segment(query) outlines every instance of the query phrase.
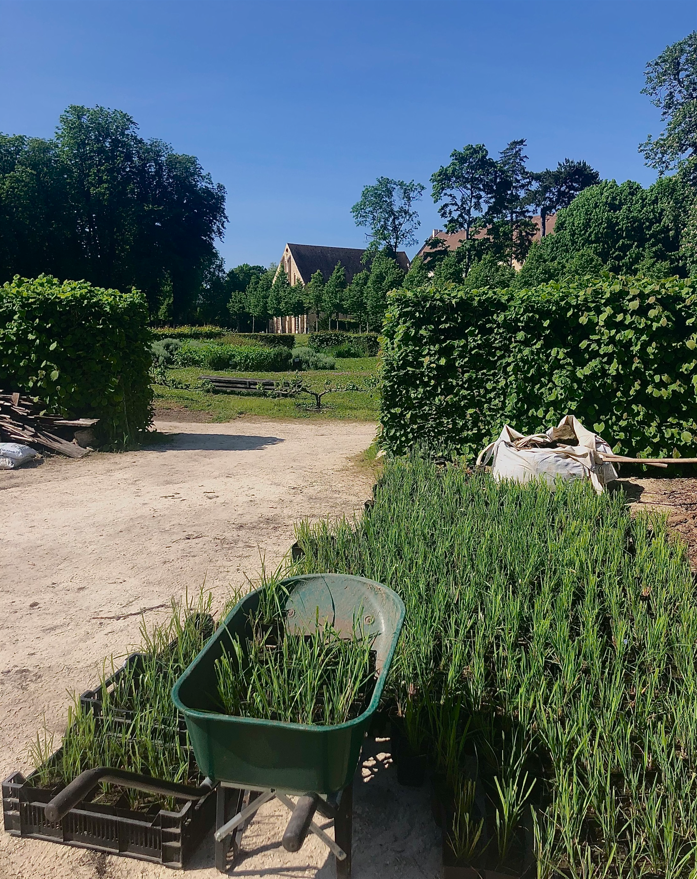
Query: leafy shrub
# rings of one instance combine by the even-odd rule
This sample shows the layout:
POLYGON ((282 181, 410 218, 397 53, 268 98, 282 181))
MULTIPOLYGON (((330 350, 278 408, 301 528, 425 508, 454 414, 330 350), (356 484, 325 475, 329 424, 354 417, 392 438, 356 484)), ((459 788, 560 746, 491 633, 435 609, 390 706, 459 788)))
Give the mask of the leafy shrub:
POLYGON ((160 370, 172 367, 176 360, 176 356, 182 344, 180 339, 168 338, 157 339, 152 343, 151 348, 153 359, 153 365, 155 369, 160 370))
POLYGON ((354 358, 363 356, 364 352, 361 348, 350 343, 342 343, 332 351, 333 356, 337 358, 354 358))
POLYGON ((332 370, 336 368, 336 363, 334 359, 324 354, 315 351, 307 347, 300 347, 294 349, 292 353, 294 367, 303 370, 332 370))
POLYGON ((35 279, 23 279, 18 276, 0 288, 0 388, 20 391, 37 398, 48 410, 62 413, 66 417, 99 417, 98 438, 101 443, 124 445, 150 424, 152 393, 148 374, 152 363, 151 333, 147 326, 148 312, 146 300, 140 293, 98 288, 85 281, 60 281, 50 276, 42 275, 35 279))
POLYGON ((695 287, 687 281, 606 276, 587 283, 553 283, 525 291, 467 290, 455 287, 395 291, 391 298, 385 325, 382 414, 383 436, 388 448, 399 453, 418 443, 434 451, 473 456, 508 424, 526 433, 556 422, 566 413, 573 413, 587 426, 603 434, 619 453, 648 456, 694 456, 697 436, 697 335, 695 331, 695 287))
POLYGON ((292 353, 286 347, 236 346, 219 343, 208 343, 193 341, 182 342, 175 356, 175 363, 180 366, 198 366, 216 370, 249 371, 285 371, 291 369, 292 353))
POLYGON ((320 351, 335 348, 343 344, 349 344, 361 352, 361 356, 377 356, 379 348, 378 333, 350 333, 338 331, 324 331, 320 332, 310 333, 308 344, 313 350, 320 351))

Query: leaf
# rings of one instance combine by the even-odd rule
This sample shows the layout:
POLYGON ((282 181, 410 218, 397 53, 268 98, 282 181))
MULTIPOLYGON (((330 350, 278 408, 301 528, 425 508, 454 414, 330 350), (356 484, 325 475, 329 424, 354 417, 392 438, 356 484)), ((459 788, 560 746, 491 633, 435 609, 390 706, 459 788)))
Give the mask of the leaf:
POLYGON ((59 374, 59 370, 55 369, 51 372, 50 376, 51 380, 55 382, 58 378, 60 373, 59 374))

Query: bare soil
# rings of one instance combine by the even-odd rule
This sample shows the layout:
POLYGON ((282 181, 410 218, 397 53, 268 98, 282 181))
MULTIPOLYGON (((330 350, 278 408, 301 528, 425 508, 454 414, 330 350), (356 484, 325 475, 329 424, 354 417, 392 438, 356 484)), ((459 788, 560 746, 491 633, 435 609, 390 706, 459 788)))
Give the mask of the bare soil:
MULTIPOLYGON (((96 683, 105 657, 126 654, 138 641, 142 616, 149 622, 166 618, 170 599, 197 592, 200 586, 212 590, 217 609, 223 605, 230 592, 258 572, 262 555, 268 568, 277 566, 293 541, 296 520, 354 513, 371 493, 372 473, 355 461, 373 440, 376 426, 370 423, 274 421, 256 419, 220 424, 161 421, 155 426, 170 437, 136 452, 91 455, 80 461, 53 458, 31 469, 0 472, 0 512, 4 526, 0 550, 0 779, 14 770, 29 771, 27 744, 44 722, 59 740, 65 725, 69 691, 82 692, 96 683)), ((355 876, 399 875, 434 876, 438 873, 438 837, 429 822, 425 790, 397 795, 388 756, 380 756, 386 771, 374 774, 375 757, 367 757, 363 771, 367 780, 355 794, 355 876)), ((110 879, 171 877, 169 869, 141 862, 33 840, 19 840, 0 831, 0 879, 110 879)), ((244 838, 245 857, 235 875, 331 876, 334 872, 333 858, 313 836, 295 856, 279 848, 288 813, 278 802, 265 805, 244 838)), ((203 879, 214 876, 212 838, 197 853, 191 868, 203 879)))
POLYGON ((616 484, 623 486, 634 511, 645 510, 658 512, 667 515, 669 524, 687 545, 689 560, 693 572, 697 572, 697 478, 639 478, 633 477, 626 479, 620 479, 616 484))

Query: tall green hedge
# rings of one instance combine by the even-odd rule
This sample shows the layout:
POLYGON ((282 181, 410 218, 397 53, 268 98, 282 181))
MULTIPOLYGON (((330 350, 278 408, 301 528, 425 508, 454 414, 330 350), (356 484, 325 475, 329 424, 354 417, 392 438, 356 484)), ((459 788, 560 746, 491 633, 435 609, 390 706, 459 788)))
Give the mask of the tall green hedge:
POLYGON ((22 392, 37 398, 49 410, 70 417, 99 417, 98 437, 101 443, 125 445, 150 423, 152 394, 149 375, 152 360, 147 302, 140 293, 97 288, 85 281, 62 281, 42 275, 35 279, 16 278, 0 287, 0 388, 22 392))
POLYGON ((395 291, 391 296, 384 329, 382 423, 385 446, 399 454, 417 443, 434 451, 475 456, 508 423, 526 434, 557 422, 564 414, 573 413, 588 427, 602 433, 617 452, 642 456, 697 456, 697 291, 691 282, 675 279, 660 281, 607 275, 595 282, 553 283, 524 291, 468 290, 452 286, 395 291))
POLYGON ((323 331, 309 333, 308 346, 316 351, 323 351, 343 344, 348 343, 363 351, 366 356, 377 356, 379 348, 379 337, 377 333, 352 333, 340 331, 323 331))
POLYGON ((180 366, 200 366, 215 370, 250 371, 286 371, 292 368, 293 354, 286 346, 271 347, 246 345, 234 345, 210 342, 185 341, 174 353, 174 362, 180 366))

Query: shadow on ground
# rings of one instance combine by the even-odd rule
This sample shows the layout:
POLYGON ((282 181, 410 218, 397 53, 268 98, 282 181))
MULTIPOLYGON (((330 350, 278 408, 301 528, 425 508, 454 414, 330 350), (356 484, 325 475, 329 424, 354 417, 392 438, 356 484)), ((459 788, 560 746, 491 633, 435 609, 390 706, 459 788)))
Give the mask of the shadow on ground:
MULTIPOLYGON (((441 835, 431 815, 429 783, 417 789, 399 786, 389 750, 389 741, 367 737, 354 781, 352 875, 358 879, 437 879, 441 870, 441 835)), ((289 857, 282 847, 281 840, 290 813, 283 812, 281 820, 275 819, 276 839, 257 843, 258 835, 247 831, 242 840, 242 851, 228 873, 229 877, 312 877, 316 879, 336 879, 335 857, 327 851, 320 866, 312 866, 312 858, 303 858, 302 852, 289 857), (262 866, 258 858, 265 855, 262 866)), ((187 869, 198 870, 213 866, 213 842, 211 833, 200 847, 187 869)), ((315 817, 323 830, 330 826, 322 817, 315 817)), ((268 821, 268 816, 259 816, 258 821, 268 821)))
POLYGON ((156 445, 143 446, 143 451, 163 452, 172 451, 193 451, 197 450, 212 451, 242 451, 259 450, 285 441, 281 438, 272 436, 255 436, 220 434, 190 433, 173 433, 165 437, 156 445))

